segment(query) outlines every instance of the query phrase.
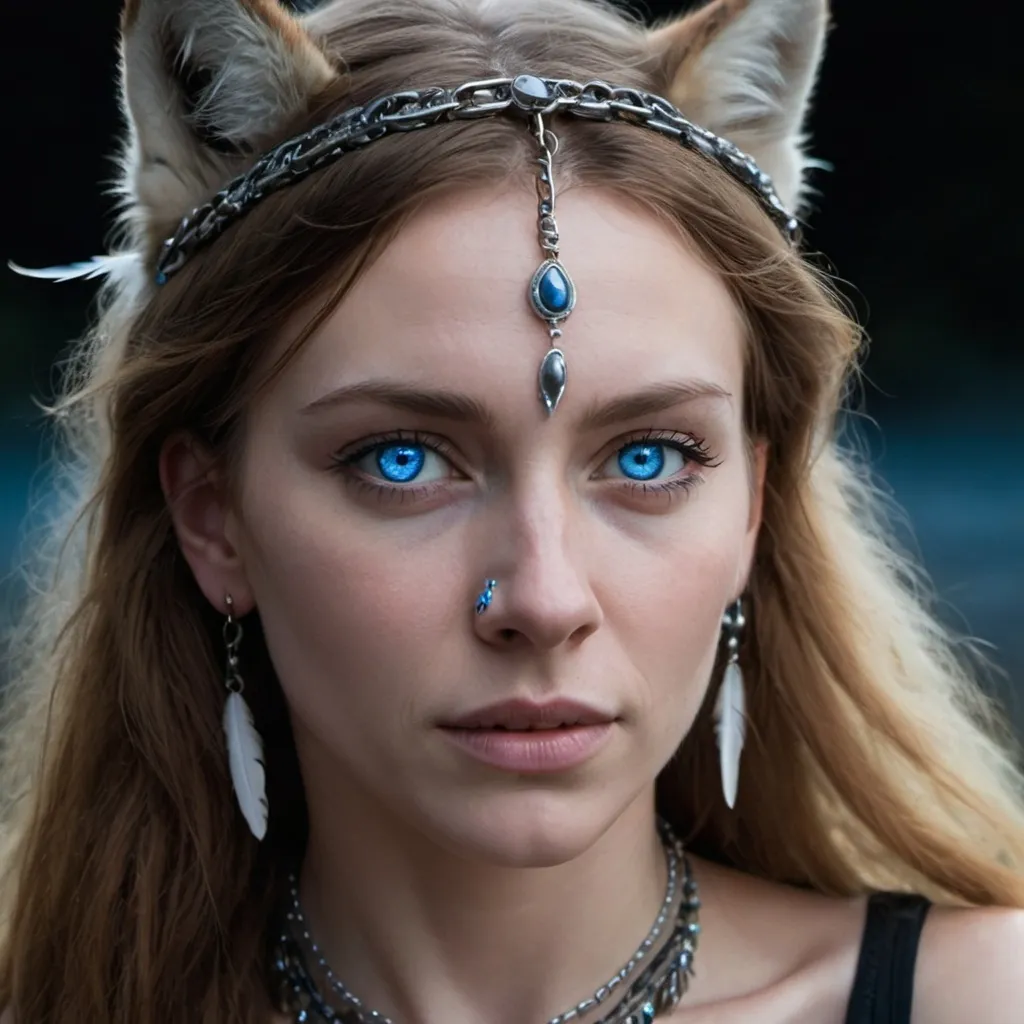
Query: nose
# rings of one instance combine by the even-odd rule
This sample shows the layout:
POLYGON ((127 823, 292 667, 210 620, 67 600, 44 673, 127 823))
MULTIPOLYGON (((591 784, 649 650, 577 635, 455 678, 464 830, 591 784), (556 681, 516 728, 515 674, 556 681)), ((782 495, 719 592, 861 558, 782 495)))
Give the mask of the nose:
POLYGON ((564 645, 577 645, 597 630, 602 622, 602 610, 588 578, 584 546, 585 530, 571 495, 559 492, 548 480, 546 484, 536 483, 528 496, 510 497, 508 507, 496 512, 486 525, 487 552, 481 561, 490 577, 498 581, 486 612, 473 616, 476 633, 481 640, 497 647, 549 651, 564 645))

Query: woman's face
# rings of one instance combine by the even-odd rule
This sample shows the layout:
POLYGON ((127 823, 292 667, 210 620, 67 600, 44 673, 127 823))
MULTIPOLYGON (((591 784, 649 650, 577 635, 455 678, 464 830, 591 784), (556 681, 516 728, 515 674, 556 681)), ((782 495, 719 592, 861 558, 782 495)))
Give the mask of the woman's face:
POLYGON ((549 345, 546 326, 526 304, 527 285, 541 259, 530 193, 464 195, 430 206, 405 228, 250 412, 237 515, 228 524, 289 705, 311 806, 386 816, 446 846, 505 863, 556 863, 588 845, 630 806, 649 799, 654 778, 687 732, 704 695, 716 652, 722 612, 743 588, 756 534, 761 456, 748 463, 742 428, 743 330, 727 290, 657 218, 605 192, 578 189, 559 198, 560 253, 578 288, 578 306, 563 327, 569 381, 560 406, 549 419, 538 397, 537 368, 549 345), (562 698, 588 705, 602 724, 521 736, 514 719, 502 735, 486 714, 473 728, 454 728, 460 718, 512 698, 540 705, 562 698), (473 606, 488 577, 497 580, 490 609, 478 616, 473 606))

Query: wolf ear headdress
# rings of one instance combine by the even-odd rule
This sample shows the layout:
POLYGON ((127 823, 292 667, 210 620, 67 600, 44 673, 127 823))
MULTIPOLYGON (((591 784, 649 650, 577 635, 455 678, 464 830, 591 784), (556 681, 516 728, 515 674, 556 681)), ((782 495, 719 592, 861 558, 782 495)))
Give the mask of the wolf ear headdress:
MULTIPOLYGON (((274 0, 128 0, 122 19, 123 104, 129 125, 121 183, 128 252, 87 263, 32 273, 61 279, 104 272, 125 259, 144 269, 152 283, 163 284, 196 252, 209 244, 264 197, 389 134, 419 130, 444 121, 518 115, 535 137, 539 162, 537 219, 541 261, 526 291, 533 310, 546 323, 551 344, 541 363, 538 380, 541 401, 552 414, 566 386, 566 360, 558 342, 576 300, 575 284, 559 256, 554 159, 558 143, 551 126, 561 117, 627 122, 669 138, 717 163, 754 195, 787 238, 795 238, 804 188, 803 124, 823 45, 828 0, 718 0, 648 32, 641 43, 665 95, 596 80, 581 82, 543 76, 525 67, 516 76, 457 83, 425 83, 347 110, 302 135, 279 141, 339 77, 336 62, 319 44, 318 26, 330 23, 332 2, 301 19, 288 13, 274 0)), ((509 7, 530 7, 536 0, 509 0, 509 7)))
POLYGON ((649 43, 662 57, 667 98, 690 118, 749 153, 770 177, 783 204, 798 214, 804 209, 807 170, 822 163, 807 156, 804 127, 823 52, 828 19, 828 0, 715 0, 694 12, 652 31, 649 43))
POLYGON ((338 73, 301 24, 274 0, 129 0, 123 12, 121 52, 122 102, 130 129, 123 158, 122 189, 137 237, 150 255, 188 213, 206 201, 219 187, 245 169, 291 122, 306 112, 312 100, 338 77, 338 73))

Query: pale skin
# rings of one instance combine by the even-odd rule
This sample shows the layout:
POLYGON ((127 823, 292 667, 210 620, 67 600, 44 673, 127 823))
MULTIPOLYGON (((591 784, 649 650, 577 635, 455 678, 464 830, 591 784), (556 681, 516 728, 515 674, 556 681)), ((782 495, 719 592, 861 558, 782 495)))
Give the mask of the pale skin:
MULTIPOLYGON (((627 959, 651 923, 663 894, 664 867, 654 828, 654 778, 689 729, 709 683, 723 610, 746 586, 759 526, 766 447, 743 438, 743 327, 725 287, 665 224, 607 192, 570 189, 558 201, 563 257, 579 289, 579 303, 564 331, 570 384, 554 418, 543 414, 535 376, 548 339, 524 300, 525 283, 540 260, 528 193, 475 193, 436 202, 407 225, 249 414, 237 500, 232 500, 216 465, 186 436, 168 440, 159 466, 182 550, 206 598, 222 612, 229 592, 240 615, 257 607, 291 713, 310 808, 311 834, 300 886, 315 935, 338 973, 367 1004, 407 1024, 521 1024, 546 1020, 589 994, 627 959), (440 736, 437 720, 511 696, 566 696, 598 705, 617 718, 609 741, 584 765, 540 779, 479 765, 440 736), (665 470, 648 487, 695 477, 696 486, 644 492, 625 475, 617 454, 639 442, 664 446, 665 470), (388 485, 367 444, 422 444, 425 470, 412 482, 388 485), (463 396, 462 413, 386 396, 383 389, 463 396), (487 575, 500 580, 491 610, 474 616, 473 601, 487 575), (626 409, 620 399, 646 395, 648 408, 626 409), (699 464, 695 439, 712 464, 699 464)), ((864 900, 838 900, 754 879, 697 859, 703 933, 689 993, 672 1019, 700 1024, 842 1022, 861 940, 864 900)), ((1008 1024, 1023 1001, 1024 918, 1019 912, 934 910, 925 928, 916 976, 914 1024, 1008 1024)))

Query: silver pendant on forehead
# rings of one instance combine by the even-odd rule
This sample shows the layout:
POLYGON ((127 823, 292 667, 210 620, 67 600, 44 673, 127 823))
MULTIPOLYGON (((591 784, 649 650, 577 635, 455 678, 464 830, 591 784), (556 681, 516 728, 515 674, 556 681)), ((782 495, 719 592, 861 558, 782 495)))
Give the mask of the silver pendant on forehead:
POLYGON ((561 324, 572 312, 576 299, 575 285, 559 257, 559 237, 555 214, 556 197, 553 174, 553 162, 557 147, 557 138, 545 125, 544 116, 557 108, 558 100, 545 82, 535 76, 521 75, 514 79, 511 85, 512 100, 518 108, 530 117, 531 129, 538 146, 538 171, 537 180, 539 241, 545 257, 530 281, 528 292, 529 303, 536 314, 547 323, 551 345, 540 364, 538 379, 540 397, 549 415, 554 412, 565 390, 567 375, 565 354, 556 343, 562 336, 561 324))

